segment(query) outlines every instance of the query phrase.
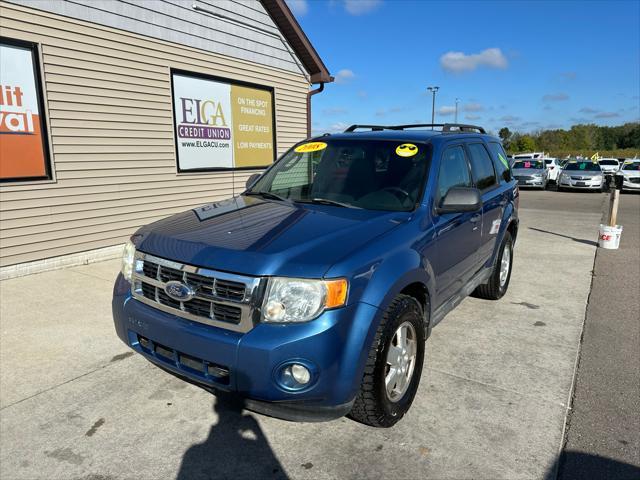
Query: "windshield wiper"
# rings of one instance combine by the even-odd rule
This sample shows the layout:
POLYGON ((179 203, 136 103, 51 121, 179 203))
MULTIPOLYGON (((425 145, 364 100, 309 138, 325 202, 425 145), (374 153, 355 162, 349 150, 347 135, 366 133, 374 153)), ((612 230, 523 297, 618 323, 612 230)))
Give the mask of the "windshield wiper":
POLYGON ((245 195, 260 196, 260 197, 274 200, 283 201, 288 201, 287 199, 276 194, 271 192, 265 191, 248 191, 243 194, 245 195))
POLYGON ((310 202, 310 203, 337 206, 345 208, 349 208, 360 209, 362 208, 349 204, 336 201, 324 198, 312 198, 310 202))

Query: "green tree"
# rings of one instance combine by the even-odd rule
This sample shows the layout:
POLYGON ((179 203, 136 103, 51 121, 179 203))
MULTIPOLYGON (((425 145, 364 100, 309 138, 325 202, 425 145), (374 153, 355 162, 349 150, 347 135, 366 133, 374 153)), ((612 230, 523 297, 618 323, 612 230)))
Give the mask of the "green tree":
POLYGON ((498 134, 502 141, 505 148, 505 149, 509 149, 512 132, 506 127, 504 127, 500 129, 498 134))
POLYGON ((531 152, 536 150, 536 143, 534 139, 529 135, 524 135, 517 139, 516 151, 521 152, 531 152))

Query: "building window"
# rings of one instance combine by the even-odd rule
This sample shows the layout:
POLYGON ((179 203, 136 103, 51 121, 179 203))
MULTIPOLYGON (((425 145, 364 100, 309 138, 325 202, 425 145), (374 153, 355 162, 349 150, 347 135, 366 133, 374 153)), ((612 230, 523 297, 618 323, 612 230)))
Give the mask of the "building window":
POLYGON ((172 70, 172 93, 177 162, 179 172, 198 172, 225 169, 237 169, 263 167, 271 164, 275 159, 275 121, 273 88, 241 83, 225 79, 175 70, 172 70))
POLYGON ((51 179, 51 173, 42 89, 40 81, 39 58, 36 44, 0 37, 0 182, 43 180, 51 179))

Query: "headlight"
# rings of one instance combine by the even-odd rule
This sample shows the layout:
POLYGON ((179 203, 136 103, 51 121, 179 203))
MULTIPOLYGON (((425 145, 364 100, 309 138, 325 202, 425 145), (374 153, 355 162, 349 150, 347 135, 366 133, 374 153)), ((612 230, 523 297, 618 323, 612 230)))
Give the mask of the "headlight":
POLYGON ((131 281, 132 277, 133 268, 135 257, 135 246, 132 241, 128 241, 125 245, 123 252, 121 267, 121 272, 126 280, 131 281))
POLYGON ((603 181, 603 176, 601 175, 597 176, 594 176, 593 179, 595 181, 603 181))
POLYGON ((262 316, 264 321, 278 323, 305 322, 312 320, 321 314, 326 309, 337 308, 345 305, 347 296, 347 283, 346 279, 326 280, 318 280, 283 278, 270 278, 262 309, 262 316))

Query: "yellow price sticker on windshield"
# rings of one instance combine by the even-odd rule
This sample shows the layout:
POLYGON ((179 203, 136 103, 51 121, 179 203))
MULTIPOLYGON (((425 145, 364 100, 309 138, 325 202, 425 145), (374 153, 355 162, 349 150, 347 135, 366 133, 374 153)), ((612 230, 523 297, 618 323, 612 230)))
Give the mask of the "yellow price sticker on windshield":
POLYGON ((411 157, 417 154, 418 152, 418 148, 415 144, 406 143, 398 146, 395 151, 398 156, 403 157, 411 157))
POLYGON ((300 145, 293 150, 297 153, 308 153, 323 150, 327 148, 327 144, 324 142, 311 142, 304 144, 300 145))

